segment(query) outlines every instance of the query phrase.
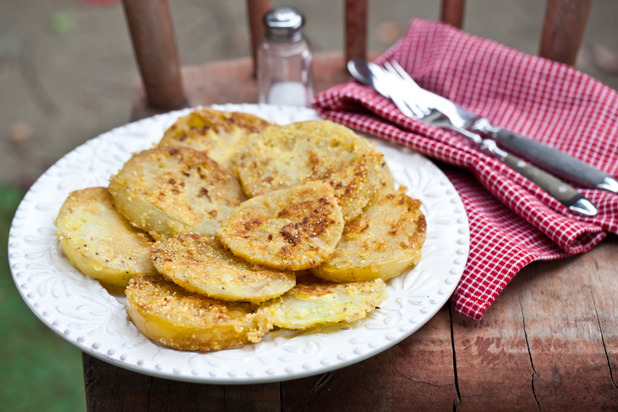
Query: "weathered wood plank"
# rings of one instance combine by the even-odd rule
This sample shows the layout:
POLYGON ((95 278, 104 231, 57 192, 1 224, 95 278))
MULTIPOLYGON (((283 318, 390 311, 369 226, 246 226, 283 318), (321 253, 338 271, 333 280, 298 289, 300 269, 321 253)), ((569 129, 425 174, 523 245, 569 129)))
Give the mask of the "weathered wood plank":
POLYGON ((121 369, 83 353, 85 385, 88 411, 128 411, 132 412, 149 411, 184 411, 217 412, 224 410, 230 412, 263 412, 280 411, 280 383, 248 385, 212 385, 189 383, 157 378, 121 369))
POLYGON ((440 15, 440 20, 461 29, 463 27, 463 23, 465 11, 465 0, 442 0, 441 4, 440 15))
POLYGON ((603 318, 614 317, 618 307, 610 305, 609 294, 615 294, 617 289, 609 289, 615 282, 616 272, 614 268, 617 261, 608 254, 616 251, 616 238, 600 244, 593 253, 535 265, 528 267, 529 281, 521 295, 521 304, 532 363, 534 368, 534 391, 541 410, 618 410, 618 389, 613 382, 600 327, 599 310, 595 305, 594 296, 605 304, 603 318), (602 266, 595 266, 595 257, 605 255, 602 266))
POLYGON ((599 323, 599 327, 608 363, 614 388, 618 388, 618 246, 618 237, 613 236, 607 240, 594 252, 582 256, 582 263, 590 269, 591 293, 599 323))
POLYGON ((348 411, 405 411, 414 410, 453 411, 453 403, 457 400, 452 359, 449 308, 442 308, 435 317, 413 335, 392 348, 372 358, 329 374, 282 383, 282 411, 323 411, 327 410, 348 411))
POLYGON ((592 0, 548 0, 547 3, 543 26, 539 49, 539 55, 546 58, 571 65, 575 64, 576 59, 584 34, 591 7, 592 0))
POLYGON ((345 30, 344 34, 345 46, 345 52, 346 60, 357 58, 363 59, 367 59, 367 52, 368 4, 367 0, 345 0, 344 5, 344 10, 345 30))
POLYGON ((495 406, 493 400, 498 399, 511 410, 560 410, 617 408, 618 394, 611 372, 610 365, 615 367, 618 356, 618 300, 615 293, 618 289, 616 246, 618 241, 614 235, 588 254, 558 261, 534 263, 520 272, 492 306, 482 321, 477 322, 459 315, 455 315, 453 324, 458 382, 461 404, 458 410, 492 410, 495 406))
POLYGON ((519 300, 520 293, 525 293, 527 277, 525 273, 518 275, 493 305, 481 321, 476 321, 459 314, 453 315, 453 333, 460 404, 458 410, 471 411, 495 410, 497 400, 509 410, 531 411, 537 408, 532 387, 533 370, 531 366, 523 325, 523 320, 519 300))
POLYGON ((170 110, 180 108, 184 104, 183 87, 178 54, 169 6, 167 0, 155 0, 146 2, 131 0, 123 0, 123 4, 127 21, 129 27, 135 55, 150 105, 162 110, 170 110))
MULTIPOLYGON (((249 385, 227 385, 224 387, 225 395, 224 403, 226 412, 262 412, 281 411, 280 387, 280 383, 275 383, 249 385)), ((201 385, 204 386, 213 386, 211 385, 201 385)))

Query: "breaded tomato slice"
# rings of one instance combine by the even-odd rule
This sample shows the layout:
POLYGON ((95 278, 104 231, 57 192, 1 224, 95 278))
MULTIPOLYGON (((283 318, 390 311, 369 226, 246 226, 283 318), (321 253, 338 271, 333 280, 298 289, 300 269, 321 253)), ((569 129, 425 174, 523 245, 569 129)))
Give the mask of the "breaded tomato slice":
POLYGON ((171 238, 157 242, 153 247, 150 254, 153 263, 157 270, 167 278, 187 290, 215 298, 230 301, 246 301, 254 303, 259 303, 281 295, 294 286, 296 282, 294 272, 276 270, 262 266, 249 263, 235 256, 220 243, 215 237, 206 235, 187 234, 177 235, 171 238))
POLYGON ((382 193, 370 203, 359 217, 345 226, 343 236, 337 247, 327 262, 312 270, 313 274, 321 278, 338 282, 362 281, 379 278, 386 280, 399 275, 406 269, 417 264, 421 257, 421 251, 426 235, 426 219, 420 208, 421 202, 408 196, 405 192, 405 187, 400 187, 399 190, 382 193))
POLYGON ((260 131, 273 124, 263 119, 250 113, 221 111, 208 107, 203 107, 177 119, 165 132, 158 146, 179 146, 188 147, 202 151, 215 161, 233 171, 235 170, 235 159, 237 152, 241 149, 248 138, 253 134, 260 131))
POLYGON ((236 177, 228 170, 201 152, 194 149, 182 147, 158 147, 137 153, 128 160, 117 174, 111 177, 109 188, 118 209, 133 225, 148 232, 157 239, 164 238, 183 233, 214 234, 221 221, 225 220, 231 211, 246 198, 236 177))
POLYGON ((306 329, 317 326, 325 326, 341 322, 351 322, 363 318, 387 298, 386 284, 380 279, 365 282, 333 283, 317 279, 304 278, 296 286, 271 305, 275 308, 273 320, 274 326, 289 329, 306 329))
POLYGON ((324 120, 293 123, 286 125, 269 127, 251 139, 239 153, 237 163, 238 174, 245 191, 249 197, 265 194, 270 191, 302 184, 311 181, 322 181, 330 184, 341 207, 346 222, 356 217, 380 188, 386 184, 389 178, 383 156, 370 141, 344 126, 324 120))
POLYGON ((258 342, 272 327, 271 319, 272 310, 258 307, 247 303, 225 302, 189 292, 160 276, 150 277, 141 276, 132 279, 125 291, 127 312, 129 317, 141 333, 150 339, 170 348, 191 351, 210 351, 233 347, 244 344, 258 342))
POLYGON ((329 257, 340 240, 344 225, 341 210, 329 184, 322 182, 311 182, 304 185, 282 189, 251 198, 232 211, 228 219, 224 221, 217 231, 217 236, 225 246, 238 256, 251 262, 285 270, 302 270, 317 266, 329 257))
POLYGON ((112 198, 106 187, 92 187, 71 192, 61 207, 55 222, 61 246, 71 263, 83 273, 99 281, 105 286, 115 291, 126 287, 130 278, 139 275, 148 275, 157 273, 149 258, 149 251, 153 241, 149 235, 135 228, 115 209, 112 198))

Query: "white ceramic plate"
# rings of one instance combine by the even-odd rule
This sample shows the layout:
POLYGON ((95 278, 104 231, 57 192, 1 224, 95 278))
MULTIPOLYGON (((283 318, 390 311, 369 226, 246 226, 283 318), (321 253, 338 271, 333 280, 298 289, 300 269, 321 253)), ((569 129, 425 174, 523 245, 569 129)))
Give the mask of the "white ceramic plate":
MULTIPOLYGON (((430 319, 448 299, 460 279, 468 256, 469 242, 468 222, 461 200, 446 176, 424 156, 374 139, 380 151, 384 154, 397 182, 408 187, 410 195, 422 201, 428 229, 421 262, 412 270, 388 282, 388 299, 366 319, 347 326, 330 327, 319 331, 279 331, 268 334, 261 343, 210 353, 182 352, 161 347, 141 335, 126 316, 123 297, 110 295, 99 284, 73 268, 63 253, 57 240, 53 222, 62 203, 70 191, 91 186, 107 185, 109 176, 117 171, 133 152, 148 148, 160 139, 164 130, 188 109, 147 118, 110 131, 89 141, 67 154, 42 175, 25 196, 17 211, 10 231, 9 246, 10 267, 18 289, 30 309, 51 329, 84 352, 120 367, 155 376, 192 382, 237 384, 287 380, 321 373, 353 364, 387 349, 410 335, 430 319)), ((223 110, 246 111, 281 124, 318 118, 311 109, 261 105, 225 105, 216 107, 223 110)))

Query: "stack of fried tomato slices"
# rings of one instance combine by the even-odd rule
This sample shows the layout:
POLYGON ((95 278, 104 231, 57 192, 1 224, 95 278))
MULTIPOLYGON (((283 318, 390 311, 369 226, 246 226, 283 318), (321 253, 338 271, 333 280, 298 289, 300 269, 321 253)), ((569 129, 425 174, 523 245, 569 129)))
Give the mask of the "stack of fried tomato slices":
POLYGON ((274 328, 305 329, 357 321, 379 306, 387 297, 386 282, 419 262, 427 228, 420 201, 407 196, 405 187, 396 187, 384 158, 370 141, 345 127, 329 121, 308 121, 278 126, 251 114, 202 108, 182 117, 169 127, 157 146, 134 154, 110 180, 109 187, 93 187, 71 192, 61 208, 55 222, 61 247, 72 264, 84 274, 99 281, 110 293, 125 293, 129 318, 147 338, 177 350, 211 351, 257 342, 274 328))

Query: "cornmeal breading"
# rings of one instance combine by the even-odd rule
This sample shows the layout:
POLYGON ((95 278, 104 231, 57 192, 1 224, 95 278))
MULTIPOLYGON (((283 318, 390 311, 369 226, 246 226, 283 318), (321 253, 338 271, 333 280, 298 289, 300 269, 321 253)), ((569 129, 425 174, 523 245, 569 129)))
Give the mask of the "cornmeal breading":
POLYGON ((72 264, 87 275, 99 280, 114 292, 124 288, 128 316, 142 334, 165 347, 191 351, 213 351, 260 341, 273 327, 298 330, 356 321, 366 316, 387 298, 386 281, 419 262, 427 228, 420 201, 407 196, 403 187, 396 191, 393 177, 383 157, 370 140, 341 125, 323 119, 278 126, 250 114, 202 108, 180 118, 168 128, 157 147, 134 154, 110 180, 109 188, 91 188, 72 192, 62 206, 55 222, 62 247, 72 264))
POLYGON ((202 151, 215 161, 233 171, 235 170, 235 155, 252 134, 260 131, 273 124, 261 118, 247 113, 221 111, 207 107, 196 110, 189 114, 181 117, 171 126, 165 132, 158 146, 179 146, 188 147, 202 151))
POLYGON ((169 237, 181 233, 193 233, 214 235, 216 229, 235 207, 246 199, 237 178, 229 171, 200 151, 183 147, 159 147, 137 153, 130 158, 118 173, 111 178, 109 188, 118 209, 133 225, 148 232, 157 239, 169 237))
POLYGON ((310 181, 324 181, 332 186, 342 210, 346 222, 356 217, 379 189, 387 183, 388 177, 383 169, 384 159, 369 140, 363 138, 344 126, 329 121, 321 120, 295 123, 287 125, 269 127, 249 141, 239 154, 237 164, 238 174, 244 189, 248 196, 261 195, 273 190, 294 186, 310 181))
POLYGON ((232 211, 229 217, 217 230, 217 236, 234 254, 252 262, 284 270, 301 270, 316 266, 329 257, 337 245, 343 230, 343 221, 341 209, 336 200, 331 186, 323 182, 311 182, 304 185, 278 190, 249 199, 232 211))
POLYGON ((153 264, 161 274, 187 290, 215 298, 230 301, 246 301, 254 303, 258 303, 281 295, 295 285, 295 273, 281 271, 249 263, 237 257, 227 250, 215 237, 192 234, 186 234, 173 237, 156 243, 153 247, 150 254, 153 264))
POLYGON ((275 326, 288 329, 306 329, 317 326, 324 326, 341 322, 351 322, 363 318, 387 298, 386 284, 379 278, 372 281, 344 283, 332 283, 309 278, 306 278, 273 304, 274 312, 273 322, 275 326))
POLYGON ((421 249, 426 237, 426 219, 420 208, 421 202, 406 195, 404 186, 398 190, 384 193, 372 201, 358 218, 346 225, 343 236, 336 249, 327 262, 312 270, 315 275, 324 279, 341 282, 368 280, 379 278, 386 280, 401 274, 404 270, 418 263, 421 257, 421 249))
POLYGON ((61 246, 71 263, 83 273, 99 281, 105 286, 112 289, 125 288, 130 279, 136 275, 155 274, 156 270, 151 263, 148 256, 153 240, 145 233, 131 226, 127 220, 117 212, 107 188, 103 187, 93 187, 71 192, 61 207, 55 223, 61 246))
POLYGON ((146 337, 169 347, 181 350, 198 351, 212 351, 260 341, 262 336, 272 328, 272 308, 259 308, 247 303, 227 302, 213 299, 197 294, 188 292, 175 284, 158 276, 147 277, 141 276, 132 279, 125 291, 127 302, 127 312, 131 320, 146 337))

